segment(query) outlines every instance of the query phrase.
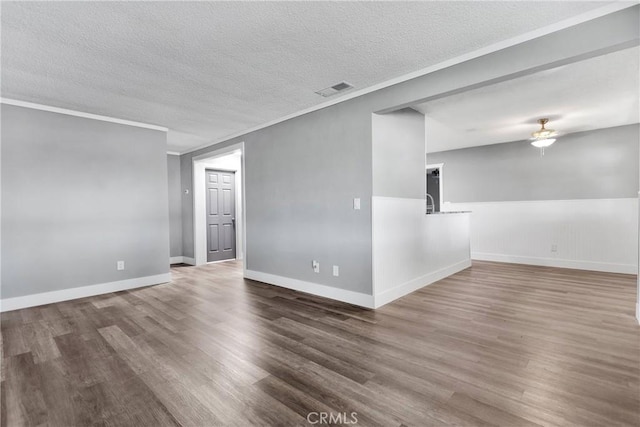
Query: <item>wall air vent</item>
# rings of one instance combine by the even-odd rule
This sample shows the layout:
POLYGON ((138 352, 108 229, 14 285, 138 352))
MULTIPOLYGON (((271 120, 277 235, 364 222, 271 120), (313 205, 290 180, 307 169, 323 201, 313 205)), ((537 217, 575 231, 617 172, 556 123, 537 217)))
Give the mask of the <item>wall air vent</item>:
POLYGON ((329 97, 341 92, 351 89, 354 86, 344 81, 343 81, 331 86, 321 90, 314 92, 324 97, 329 97))

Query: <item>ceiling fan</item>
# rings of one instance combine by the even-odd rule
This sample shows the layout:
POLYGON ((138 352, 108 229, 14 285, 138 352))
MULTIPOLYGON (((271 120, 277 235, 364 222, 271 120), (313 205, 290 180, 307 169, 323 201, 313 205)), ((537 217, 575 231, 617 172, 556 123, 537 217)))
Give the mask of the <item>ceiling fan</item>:
POLYGON ((541 155, 544 155, 544 149, 552 145, 556 140, 554 137, 558 134, 555 130, 545 128, 545 125, 549 122, 549 118, 542 118, 537 121, 541 125, 540 129, 532 133, 532 139, 531 143, 533 146, 541 149, 541 155))

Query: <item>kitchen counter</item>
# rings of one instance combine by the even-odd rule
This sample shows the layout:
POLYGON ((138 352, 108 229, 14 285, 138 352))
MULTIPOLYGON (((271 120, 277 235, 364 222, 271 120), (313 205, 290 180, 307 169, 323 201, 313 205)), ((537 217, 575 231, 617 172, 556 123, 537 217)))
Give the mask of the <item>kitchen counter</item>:
POLYGON ((430 215, 448 214, 458 214, 471 213, 471 211, 446 211, 444 212, 430 212, 425 214, 430 215))

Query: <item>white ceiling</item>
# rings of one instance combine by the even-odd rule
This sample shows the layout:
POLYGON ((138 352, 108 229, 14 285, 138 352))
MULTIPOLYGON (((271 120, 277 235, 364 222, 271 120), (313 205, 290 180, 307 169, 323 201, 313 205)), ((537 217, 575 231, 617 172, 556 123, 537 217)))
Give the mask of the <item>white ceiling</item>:
POLYGON ((414 108, 426 115, 427 152, 432 152, 529 139, 531 132, 540 129, 536 119, 546 117, 551 118, 547 128, 555 129, 560 135, 576 132, 636 123, 640 121, 639 101, 640 93, 640 49, 636 47, 511 80, 418 105, 414 108))
POLYGON ((169 127, 168 146, 170 150, 183 151, 324 102, 314 91, 344 80, 361 89, 600 7, 611 2, 515 2, 2 2, 2 97, 169 127))

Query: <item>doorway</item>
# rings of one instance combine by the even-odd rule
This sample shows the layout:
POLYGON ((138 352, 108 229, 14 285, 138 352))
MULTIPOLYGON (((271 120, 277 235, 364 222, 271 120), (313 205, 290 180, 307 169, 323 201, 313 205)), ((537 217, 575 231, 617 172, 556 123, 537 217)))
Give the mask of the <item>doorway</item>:
POLYGON ((427 213, 441 212, 443 196, 442 193, 443 185, 442 174, 443 164, 436 164, 426 165, 426 183, 427 213))
POLYGON ((194 265, 201 265, 211 262, 226 261, 232 259, 242 260, 244 270, 245 250, 244 174, 244 143, 239 143, 192 158, 193 197, 194 265), (215 215, 208 215, 211 210, 215 212, 215 208, 229 212, 217 224, 214 220, 215 215), (210 190, 218 189, 215 199, 211 200, 210 190), (218 171, 217 178, 209 177, 210 171, 218 171), (209 239, 210 235, 218 235, 218 249, 215 238, 209 239), (230 248, 231 243, 236 245, 234 249, 230 248), (232 190, 224 193, 220 190, 232 190))
POLYGON ((235 171, 205 169, 206 200, 207 258, 207 262, 228 260, 236 258, 235 213, 235 171))

